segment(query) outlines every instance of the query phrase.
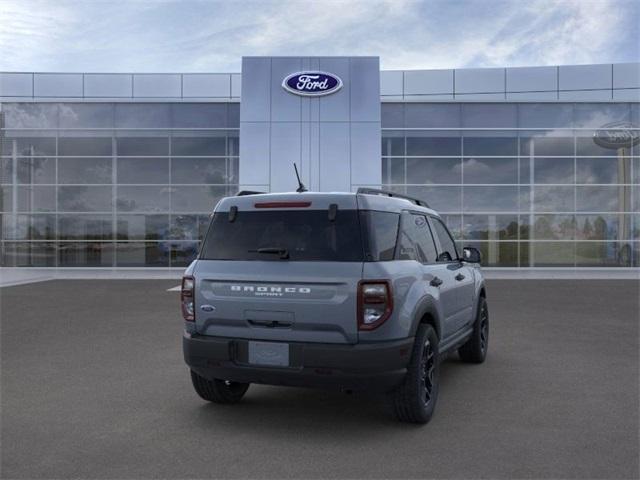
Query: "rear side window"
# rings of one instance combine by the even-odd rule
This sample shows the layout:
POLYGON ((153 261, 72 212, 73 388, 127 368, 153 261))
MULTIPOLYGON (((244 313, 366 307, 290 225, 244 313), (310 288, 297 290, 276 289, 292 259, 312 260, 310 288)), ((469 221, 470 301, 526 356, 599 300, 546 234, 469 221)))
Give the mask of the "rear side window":
POLYGON ((436 261, 436 250, 427 219, 424 215, 406 213, 402 217, 401 230, 399 238, 399 245, 398 260, 415 260, 424 263, 431 263, 436 261))
POLYGON ((434 228, 434 232, 437 236, 441 247, 439 254, 438 261, 444 261, 442 262, 452 261, 458 259, 457 249, 456 251, 455 243, 442 221, 437 218, 432 218, 432 223, 434 228))
POLYGON ((386 261, 393 260, 398 232, 399 214, 391 212, 371 211, 361 211, 360 215, 367 260, 370 261, 386 261))
POLYGON ((220 212, 214 214, 201 251, 200 258, 206 260, 326 261, 363 261, 363 253, 358 214, 356 210, 338 210, 334 221, 330 221, 328 210, 274 210, 272 211, 238 211, 234 220, 230 221, 229 212, 220 212))

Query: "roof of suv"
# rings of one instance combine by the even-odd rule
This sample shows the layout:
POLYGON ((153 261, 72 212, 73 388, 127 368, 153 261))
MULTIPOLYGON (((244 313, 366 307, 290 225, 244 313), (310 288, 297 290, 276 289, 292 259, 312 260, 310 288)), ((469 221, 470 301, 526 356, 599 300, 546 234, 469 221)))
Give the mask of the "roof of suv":
POLYGON ((265 208, 282 209, 301 208, 328 209, 331 204, 336 204, 338 208, 398 212, 405 210, 421 211, 433 215, 439 215, 433 210, 417 204, 409 199, 401 197, 392 197, 381 194, 367 193, 332 192, 306 192, 300 193, 289 192, 285 193, 272 193, 243 195, 224 198, 216 205, 215 212, 226 212, 235 206, 239 211, 260 210, 265 208))

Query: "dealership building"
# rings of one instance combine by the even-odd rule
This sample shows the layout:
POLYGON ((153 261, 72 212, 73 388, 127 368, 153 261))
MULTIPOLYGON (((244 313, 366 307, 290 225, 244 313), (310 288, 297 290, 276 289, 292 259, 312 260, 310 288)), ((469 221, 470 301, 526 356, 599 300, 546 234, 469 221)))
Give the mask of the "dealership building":
POLYGON ((244 189, 275 192, 292 191, 298 186, 292 164, 298 164, 303 182, 313 191, 354 191, 361 187, 382 188, 420 198, 440 212, 459 243, 479 248, 486 267, 531 268, 639 268, 640 264, 640 63, 476 69, 380 71, 378 57, 243 57, 241 73, 130 74, 0 72, 0 165, 1 265, 5 267, 183 268, 195 257, 216 201, 244 189))

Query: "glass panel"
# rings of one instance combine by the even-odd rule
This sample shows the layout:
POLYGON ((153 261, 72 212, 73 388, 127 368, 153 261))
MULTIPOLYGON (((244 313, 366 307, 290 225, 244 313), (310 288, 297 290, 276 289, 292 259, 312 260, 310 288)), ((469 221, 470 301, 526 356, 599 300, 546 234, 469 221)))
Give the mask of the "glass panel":
POLYGON ((461 192, 461 187, 421 186, 413 187, 395 187, 391 190, 401 193, 405 193, 411 196, 415 197, 428 203, 430 207, 436 210, 440 213, 459 213, 461 210, 461 203, 462 199, 461 192))
POLYGON ((406 184, 437 184, 441 183, 452 184, 460 184, 462 180, 462 171, 461 160, 458 158, 409 158, 406 160, 407 170, 406 184))
POLYGON ((543 267, 547 266, 552 267, 570 267, 574 266, 575 260, 575 246, 574 242, 530 242, 529 259, 529 266, 543 267))
POLYGON ((365 259, 369 261, 386 261, 393 260, 396 246, 399 219, 400 215, 396 213, 373 211, 360 211, 360 221, 362 229, 362 236, 365 246, 365 259))
POLYGON ((461 153, 461 139, 457 136, 435 136, 439 133, 411 132, 407 132, 406 147, 407 151, 407 155, 414 156, 459 156, 461 153))
POLYGON ((463 123, 463 127, 471 127, 494 128, 503 127, 512 128, 517 126, 517 105, 505 103, 501 104, 479 103, 470 103, 468 104, 462 104, 463 112, 462 117, 463 123))
POLYGON ((406 160, 403 158, 382 158, 383 171, 382 178, 384 184, 406 184, 405 171, 405 166, 406 160))
POLYGON ((165 184, 169 183, 169 158, 117 158, 117 179, 119 184, 165 184))
POLYGON ((2 215, 2 238, 14 240, 55 240, 56 236, 55 233, 56 223, 55 215, 46 214, 44 215, 2 215))
MULTIPOLYGON (((518 154, 518 138, 505 136, 501 137, 479 135, 481 136, 469 136, 465 134, 463 141, 464 156, 514 156, 518 154)), ((496 135, 492 132, 486 135, 496 135)))
POLYGON ((594 135, 595 131, 577 131, 576 148, 577 155, 590 156, 615 156, 630 155, 631 151, 631 147, 625 148, 618 148, 604 147, 599 145, 594 142, 594 135))
POLYGON ((629 239, 630 238, 634 240, 640 240, 640 214, 631 216, 632 218, 632 227, 629 239))
POLYGON ((171 126, 170 104, 152 104, 148 103, 128 104, 119 103, 115 105, 115 127, 122 128, 166 128, 171 126))
POLYGON ((114 105, 109 103, 82 104, 80 103, 60 103, 59 120, 61 128, 108 128, 113 127, 114 109, 114 105))
POLYGON ((463 242, 462 245, 477 248, 481 254, 481 265, 484 267, 518 267, 518 242, 463 242))
POLYGON ((463 176, 465 184, 502 184, 500 183, 514 184, 518 183, 518 158, 484 158, 465 158, 463 161, 463 176))
MULTIPOLYGON (((171 210, 175 212, 185 212, 189 213, 196 212, 200 212, 207 213, 212 212, 214 207, 221 198, 229 194, 231 189, 227 187, 215 186, 207 186, 205 187, 173 187, 173 190, 171 210)), ((235 193, 236 188, 232 189, 235 193)))
POLYGON ((164 242, 142 243, 137 243, 121 242, 116 244, 117 252, 116 261, 116 265, 120 267, 142 267, 146 266, 165 267, 169 267, 169 244, 164 242))
POLYGON ((412 128, 455 128, 461 126, 461 106, 456 104, 450 104, 404 103, 405 115, 405 127, 412 128))
POLYGON ((578 186, 576 189, 576 201, 577 211, 595 212, 631 211, 631 186, 578 186))
POLYGON ((574 156, 574 138, 570 136, 547 136, 550 132, 536 132, 529 135, 523 134, 520 139, 520 154, 524 156, 574 156))
POLYGON ((56 163, 55 158, 37 157, 32 158, 17 158, 17 171, 18 183, 27 184, 55 184, 55 175, 56 163))
POLYGON ((186 103, 182 104, 172 104, 173 112, 173 122, 172 126, 176 128, 205 128, 210 127, 219 128, 223 128, 227 126, 227 103, 221 103, 197 104, 186 103))
POLYGON ((381 103, 381 123, 383 128, 402 128, 404 125, 404 104, 400 103, 381 103))
POLYGON ((5 119, 5 128, 57 128, 58 124, 58 107, 56 104, 44 103, 4 103, 2 109, 5 119))
POLYGON ((198 137, 173 137, 171 147, 172 155, 195 156, 224 156, 226 153, 226 140, 224 136, 213 137, 207 136, 200 136, 198 137))
POLYGON ((13 184, 13 160, 10 158, 0 158, 0 184, 13 184))
POLYGON ((117 150, 118 156, 169 156, 169 141, 168 137, 160 136, 149 136, 147 137, 119 137, 116 139, 117 143, 117 150))
POLYGON ((14 210, 13 199, 13 187, 9 186, 0 186, 0 211, 10 212, 14 210))
POLYGON ((573 104, 528 103, 523 103, 518 105, 518 126, 521 128, 569 128, 573 126, 573 104))
POLYGON ((7 267, 54 267, 56 259, 56 249, 53 243, 40 242, 28 243, 20 243, 4 242, 2 250, 2 266, 7 267))
POLYGON ((67 186, 65 187, 58 187, 58 210, 64 212, 107 212, 111 211, 112 205, 112 188, 108 186, 67 186))
POLYGON ((227 173, 226 159, 222 158, 172 158, 171 170, 172 180, 173 184, 227 184, 232 180, 227 173))
MULTIPOLYGON (((638 184, 640 184, 640 157, 634 157, 633 160, 633 172, 632 179, 633 183, 638 184)), ((640 149, 640 147, 636 147, 636 148, 640 149)))
POLYGON ((441 215, 441 219, 442 219, 452 235, 454 239, 458 240, 462 238, 462 216, 453 214, 451 215, 441 215))
POLYGON ((583 267, 632 267, 632 255, 633 247, 630 242, 576 242, 576 266, 583 267))
POLYGON ((456 245, 452 237, 445 228, 443 222, 439 219, 431 217, 430 222, 433 228, 432 232, 435 238, 437 238, 439 242, 438 257, 438 261, 450 261, 458 259, 458 253, 456 249, 456 245))
POLYGON ((614 215, 606 214, 596 214, 594 215, 577 215, 577 238, 580 240, 624 240, 633 238, 631 219, 631 215, 619 214, 614 215))
POLYGON ((576 183, 631 183, 630 158, 576 158, 576 183))
POLYGON ((518 219, 517 215, 464 215, 463 220, 464 229, 463 238, 471 240, 518 240, 518 219))
POLYGON ((168 238, 170 234, 169 223, 169 215, 119 215, 117 218, 117 240, 163 240, 168 238))
POLYGON ((609 123, 616 122, 630 122, 630 111, 628 103, 576 103, 574 109, 575 127, 586 128, 590 127, 599 128, 609 123))
POLYGON ((518 212, 519 195, 518 187, 512 186, 474 187, 476 186, 464 187, 463 193, 464 199, 464 212, 480 212, 487 211, 496 212, 509 211, 518 212))
POLYGON ((186 267, 194 260, 198 253, 200 246, 199 242, 172 242, 170 245, 170 255, 171 267, 186 267))
POLYGON ((533 160, 534 164, 534 183, 574 184, 574 158, 536 158, 533 160))
POLYGON ((110 156, 106 158, 58 158, 58 182, 61 184, 112 184, 112 160, 110 156))
POLYGON ((398 132, 383 132, 382 141, 382 156, 401 156, 405 154, 404 149, 404 132, 398 132))
POLYGON ((112 141, 111 137, 76 137, 61 137, 58 141, 58 155, 63 156, 112 156, 112 141))
POLYGON ((171 215, 170 235, 169 233, 170 238, 180 240, 202 240, 208 228, 210 220, 209 215, 171 215))
POLYGON ((227 103, 227 126, 231 128, 239 128, 240 124, 240 103, 227 103))
POLYGON ((60 242, 58 245, 58 263, 60 267, 111 267, 113 264, 113 244, 96 242, 86 243, 60 242))
POLYGON ((119 186, 117 190, 117 210, 123 212, 165 212, 169 210, 171 187, 127 186, 119 186))
POLYGON ((55 187, 51 186, 22 186, 18 187, 17 196, 18 203, 17 208, 19 212, 50 212, 55 211, 56 207, 55 194, 55 187))
POLYGON ((575 210, 574 205, 574 187, 564 186, 535 186, 533 195, 534 210, 538 212, 572 212, 575 210))
POLYGON ((72 215, 59 215, 58 219, 59 237, 62 240, 110 240, 113 238, 112 219, 111 215, 77 214, 72 215))
POLYGON ((576 221, 574 215, 534 215, 534 221, 533 238, 537 239, 554 240, 572 240, 575 238, 576 226, 576 221))
MULTIPOLYGON (((16 140, 16 154, 19 156, 56 156, 56 139, 49 137, 18 137, 16 140)), ((13 155, 11 141, 4 140, 3 150, 5 155, 13 155)))

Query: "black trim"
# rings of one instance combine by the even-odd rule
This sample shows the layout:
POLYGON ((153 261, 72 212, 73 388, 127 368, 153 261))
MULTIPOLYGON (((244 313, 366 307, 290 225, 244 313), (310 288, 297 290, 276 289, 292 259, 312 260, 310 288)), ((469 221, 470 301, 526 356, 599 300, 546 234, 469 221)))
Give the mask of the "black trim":
POLYGON ((430 208, 427 203, 417 198, 385 190, 369 188, 359 187, 356 193, 359 194, 363 194, 378 195, 408 200, 417 205, 426 208, 430 208))

